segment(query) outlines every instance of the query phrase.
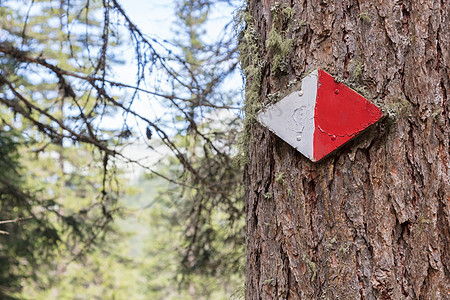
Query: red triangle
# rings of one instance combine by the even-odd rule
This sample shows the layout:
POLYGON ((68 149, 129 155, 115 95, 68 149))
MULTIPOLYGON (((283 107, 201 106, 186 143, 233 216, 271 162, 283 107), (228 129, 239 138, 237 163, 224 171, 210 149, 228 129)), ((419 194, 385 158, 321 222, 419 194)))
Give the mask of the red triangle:
POLYGON ((314 157, 317 161, 336 149, 357 135, 362 131, 379 120, 382 116, 381 110, 355 91, 341 83, 337 83, 332 76, 324 71, 319 69, 319 76, 314 118, 315 122, 315 128, 313 141, 314 157))

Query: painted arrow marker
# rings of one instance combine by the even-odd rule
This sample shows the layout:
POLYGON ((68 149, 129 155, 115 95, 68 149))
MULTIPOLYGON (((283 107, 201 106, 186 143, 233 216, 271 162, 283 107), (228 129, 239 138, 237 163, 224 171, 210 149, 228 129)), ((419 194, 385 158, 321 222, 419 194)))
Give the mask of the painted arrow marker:
POLYGON ((382 113, 380 109, 355 91, 341 83, 336 82, 331 75, 318 68, 302 80, 302 90, 291 93, 280 101, 263 109, 258 115, 258 121, 315 163, 332 152, 356 136, 365 129, 382 118, 382 113))

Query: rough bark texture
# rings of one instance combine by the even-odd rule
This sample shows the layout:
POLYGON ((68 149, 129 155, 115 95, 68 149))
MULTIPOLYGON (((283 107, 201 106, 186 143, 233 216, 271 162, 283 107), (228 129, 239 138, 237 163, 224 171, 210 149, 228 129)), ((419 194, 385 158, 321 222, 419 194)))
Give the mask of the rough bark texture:
POLYGON ((445 0, 383 1, 329 1, 274 0, 253 1, 248 3, 248 11, 260 36, 259 47, 263 62, 259 98, 261 102, 269 95, 286 88, 291 80, 300 80, 306 71, 319 67, 364 89, 363 94, 384 109, 388 117, 326 159, 314 164, 266 129, 256 123, 252 126, 249 153, 250 162, 246 168, 247 242, 246 299, 450 299, 449 122, 450 2, 445 0), (274 70, 274 57, 278 54, 265 47, 275 21, 283 38, 293 38, 293 46, 286 58, 284 70, 274 70), (286 11, 287 18, 274 17, 276 9, 292 8, 293 16, 286 11))

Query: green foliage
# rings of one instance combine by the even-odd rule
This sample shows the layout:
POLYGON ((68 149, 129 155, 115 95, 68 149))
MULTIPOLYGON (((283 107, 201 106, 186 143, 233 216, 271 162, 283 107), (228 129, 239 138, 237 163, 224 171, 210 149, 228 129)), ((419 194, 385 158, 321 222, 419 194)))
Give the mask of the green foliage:
MULTIPOLYGON (((2 220, 26 217, 25 221, 8 224, 6 231, 10 234, 1 236, 0 256, 2 260, 0 291, 5 291, 4 297, 47 299, 50 287, 56 287, 65 275, 65 265, 69 269, 74 266, 68 262, 83 257, 110 228, 110 222, 115 211, 119 179, 111 177, 114 169, 108 155, 100 152, 95 147, 76 143, 76 133, 70 133, 69 128, 83 128, 80 119, 84 122, 84 131, 93 130, 91 126, 105 108, 93 103, 90 90, 74 91, 72 87, 80 83, 63 77, 56 78, 43 70, 22 62, 23 57, 45 57, 46 61, 55 62, 68 72, 96 74, 96 61, 86 53, 86 46, 92 51, 98 50, 103 44, 97 33, 100 25, 95 16, 101 4, 94 0, 89 7, 80 2, 72 2, 70 7, 63 1, 59 3, 45 0, 29 2, 26 10, 19 8, 23 1, 9 1, 0 9, 2 33, 8 38, 1 43, 2 51, 0 58, 1 71, 0 78, 1 149, 16 156, 4 155, 4 161, 10 165, 10 169, 2 168, 0 185, 2 220), (65 10, 78 10, 84 17, 76 19, 65 10), (81 115, 78 119, 74 113, 81 110, 81 115), (92 30, 92 34, 79 33, 92 30), (78 26, 87 30, 81 32, 78 26)), ((104 131, 104 144, 108 143, 108 133, 104 131)))
POLYGON ((167 56, 156 53, 148 39, 127 19, 115 1, 30 1, 22 10, 23 1, 8 1, 0 9, 2 33, 8 38, 0 43, 0 104, 1 123, 0 152, 8 153, 1 162, 12 166, 3 170, 5 183, 0 182, 0 204, 3 218, 13 220, 0 229, 10 234, 1 235, 0 298, 59 299, 177 299, 194 295, 199 299, 222 299, 231 294, 242 280, 244 253, 244 226, 241 179, 241 166, 233 165, 235 134, 241 124, 236 116, 215 114, 217 107, 232 105, 238 92, 221 90, 227 75, 235 69, 234 43, 221 41, 214 45, 208 45, 202 40, 211 5, 209 1, 179 1, 177 12, 182 29, 175 44, 182 51, 167 49, 167 56), (136 241, 127 224, 133 223, 133 216, 120 206, 118 200, 126 191, 114 155, 121 156, 113 147, 132 134, 106 129, 100 125, 103 118, 113 116, 117 107, 136 117, 141 116, 125 107, 129 104, 112 96, 110 89, 123 85, 109 81, 108 70, 117 61, 112 48, 120 42, 114 26, 125 20, 136 45, 139 77, 138 84, 146 71, 157 65, 166 71, 171 79, 164 88, 171 88, 165 106, 175 120, 169 134, 147 119, 147 124, 175 154, 166 156, 161 172, 182 184, 161 191, 156 204, 150 210, 149 239, 141 243, 141 254, 133 256, 123 242, 136 241), (111 11, 122 16, 120 21, 110 19, 111 11), (22 217, 32 217, 22 221, 14 221, 22 217))
POLYGON ((190 100, 177 119, 177 125, 190 124, 185 130, 180 130, 172 139, 173 145, 185 155, 185 166, 189 166, 190 171, 180 167, 179 162, 174 156, 168 155, 161 161, 159 172, 170 178, 176 178, 181 185, 171 185, 167 188, 160 190, 150 212, 151 226, 152 230, 150 242, 145 246, 148 256, 154 258, 147 262, 145 275, 148 283, 148 294, 151 299, 222 299, 231 293, 242 279, 241 267, 244 259, 244 212, 242 198, 243 192, 241 184, 241 166, 233 164, 235 133, 240 127, 240 121, 235 114, 213 112, 202 105, 206 103, 220 103, 219 96, 236 94, 221 85, 225 76, 231 72, 223 63, 216 61, 224 49, 220 45, 208 45, 203 40, 211 6, 210 1, 177 1, 177 38, 175 42, 182 50, 176 54, 187 62, 176 69, 186 79, 189 90, 180 85, 174 86, 174 93, 184 95, 190 100), (197 93, 199 86, 207 87, 197 93))
POLYGON ((233 300, 245 300, 245 295, 246 291, 245 284, 243 284, 234 291, 231 295, 230 299, 233 300))
MULTIPOLYGON (((22 203, 27 203, 28 197, 20 187, 22 182, 22 178, 19 172, 18 155, 17 149, 19 136, 16 133, 0 130, 0 208, 2 219, 1 221, 9 220, 17 218, 19 214, 28 216, 27 207, 22 203)), ((33 244, 19 235, 20 229, 20 222, 13 222, 0 225, 0 297, 3 299, 12 299, 11 294, 20 290, 20 280, 23 275, 20 271, 21 267, 21 261, 33 261, 33 257, 26 253, 36 250, 33 244)), ((32 230, 36 230, 35 225, 32 230)))
MULTIPOLYGON (((241 255, 244 245, 229 245, 226 239, 230 237, 230 228, 223 226, 226 222, 225 214, 212 216, 210 230, 215 231, 215 238, 210 245, 211 254, 222 260, 215 265, 216 269, 207 274, 199 269, 193 269, 189 272, 180 273, 180 267, 183 257, 180 256, 180 250, 186 248, 185 229, 186 213, 182 211, 189 205, 182 199, 177 197, 180 191, 174 185, 169 190, 161 179, 153 178, 145 182, 145 190, 150 190, 156 195, 147 214, 143 215, 142 223, 146 220, 150 225, 150 230, 144 238, 142 261, 142 273, 146 281, 145 293, 149 299, 227 299, 242 281, 242 271, 239 266, 230 265, 234 261, 233 257, 237 254, 236 248, 239 248, 239 256, 241 255)), ((152 196, 143 194, 139 197, 148 201, 152 196)), ((243 265, 241 256, 240 261, 243 265)))
MULTIPOLYGON (((186 186, 169 185, 169 187, 157 188, 158 194, 153 203, 149 218, 152 230, 146 247, 147 257, 153 257, 146 267, 145 277, 148 283, 148 292, 152 299, 177 299, 191 297, 197 299, 221 299, 230 294, 242 280, 245 248, 242 194, 240 171, 237 167, 222 168, 223 164, 200 150, 205 150, 205 146, 192 135, 178 135, 176 141, 178 146, 197 153, 190 162, 204 179, 201 183, 187 174, 180 173, 180 167, 172 157, 167 157, 159 171, 169 177, 178 177, 186 186)), ((226 146, 229 142, 225 135, 223 139, 217 139, 218 143, 226 146)), ((201 125, 214 128, 218 126, 213 122, 201 125)))

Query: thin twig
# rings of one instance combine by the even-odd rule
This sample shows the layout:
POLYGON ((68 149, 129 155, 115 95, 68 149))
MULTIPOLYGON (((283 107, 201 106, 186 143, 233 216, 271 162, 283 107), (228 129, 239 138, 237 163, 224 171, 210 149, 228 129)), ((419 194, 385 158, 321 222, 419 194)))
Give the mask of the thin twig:
POLYGON ((30 216, 30 217, 21 218, 17 218, 13 220, 10 220, 0 221, 0 224, 15 223, 26 220, 28 220, 34 218, 30 216))

